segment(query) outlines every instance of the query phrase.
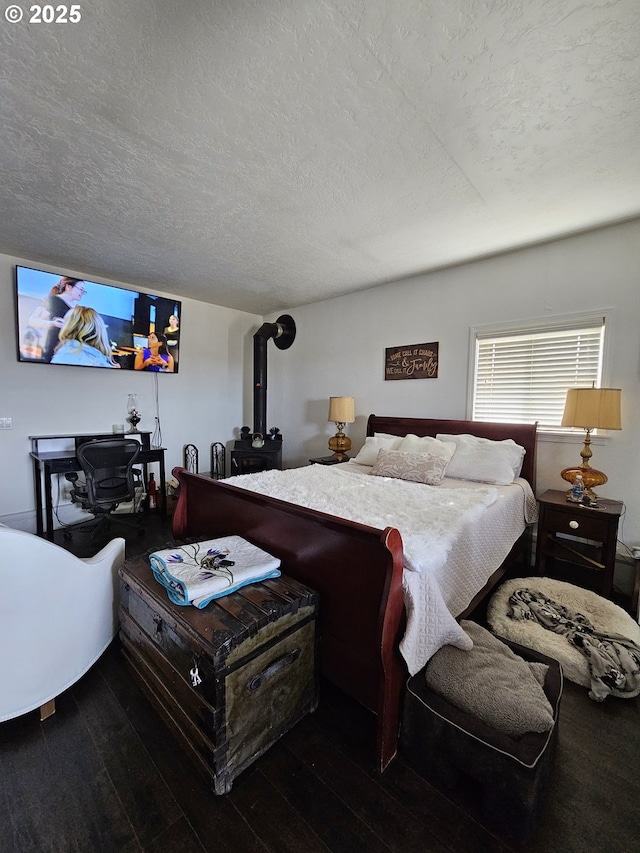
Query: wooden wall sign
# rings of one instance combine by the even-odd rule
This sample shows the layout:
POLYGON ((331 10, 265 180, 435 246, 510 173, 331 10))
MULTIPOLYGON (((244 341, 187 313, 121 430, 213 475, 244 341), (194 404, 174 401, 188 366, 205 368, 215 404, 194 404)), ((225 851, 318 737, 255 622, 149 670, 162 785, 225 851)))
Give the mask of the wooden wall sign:
POLYGON ((385 348, 385 380, 423 379, 430 378, 437 378, 438 372, 438 342, 409 345, 397 347, 385 348))

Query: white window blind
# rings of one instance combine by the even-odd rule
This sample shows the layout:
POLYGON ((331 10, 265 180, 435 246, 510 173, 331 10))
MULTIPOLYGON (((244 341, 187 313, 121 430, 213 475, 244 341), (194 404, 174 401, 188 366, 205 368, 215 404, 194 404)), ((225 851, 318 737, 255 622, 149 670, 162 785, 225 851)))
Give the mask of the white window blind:
POLYGON ((541 428, 560 428, 567 390, 571 387, 588 387, 600 385, 602 370, 604 331, 604 318, 591 317, 579 323, 573 321, 571 325, 504 331, 497 333, 476 331, 476 353, 472 419, 485 421, 533 423, 537 421, 541 428))

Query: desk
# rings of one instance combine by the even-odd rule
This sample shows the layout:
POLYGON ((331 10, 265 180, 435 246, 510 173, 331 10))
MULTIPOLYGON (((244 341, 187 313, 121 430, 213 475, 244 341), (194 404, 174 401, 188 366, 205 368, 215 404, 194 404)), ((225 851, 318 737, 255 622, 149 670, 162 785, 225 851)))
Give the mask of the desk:
POLYGON ((166 519, 166 499, 165 448, 151 448, 150 443, 151 432, 132 432, 123 434, 105 433, 29 436, 31 443, 30 457, 32 458, 36 504, 36 514, 37 534, 54 541, 53 506, 51 483, 54 474, 72 472, 82 470, 76 455, 76 450, 41 450, 42 443, 56 441, 73 440, 75 448, 87 441, 120 438, 126 435, 140 439, 141 449, 137 462, 143 465, 145 485, 148 480, 148 464, 155 462, 159 463, 159 483, 158 508, 163 519, 166 519), (43 482, 44 484, 44 507, 43 504, 43 482))

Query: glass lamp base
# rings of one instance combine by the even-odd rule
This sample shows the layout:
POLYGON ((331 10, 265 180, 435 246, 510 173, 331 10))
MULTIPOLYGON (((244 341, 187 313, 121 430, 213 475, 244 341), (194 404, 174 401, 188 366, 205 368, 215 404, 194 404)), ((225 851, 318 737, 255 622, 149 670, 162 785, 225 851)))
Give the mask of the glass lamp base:
POLYGON ((130 432, 136 433, 140 431, 136 428, 141 419, 137 414, 130 414, 126 419, 128 423, 129 423, 131 427, 130 432))
MULTIPOLYGON (((594 493, 593 488, 604 484, 608 481, 608 477, 602 472, 587 466, 577 466, 564 469, 561 473, 563 479, 572 484, 579 473, 582 476, 585 488, 585 495, 592 500, 596 500, 598 496, 594 493)), ((567 496, 571 495, 571 489, 568 489, 567 496)))
POLYGON ((349 458, 347 454, 351 447, 351 440, 339 429, 336 435, 330 438, 328 444, 329 449, 333 452, 333 455, 341 461, 345 461, 349 458))

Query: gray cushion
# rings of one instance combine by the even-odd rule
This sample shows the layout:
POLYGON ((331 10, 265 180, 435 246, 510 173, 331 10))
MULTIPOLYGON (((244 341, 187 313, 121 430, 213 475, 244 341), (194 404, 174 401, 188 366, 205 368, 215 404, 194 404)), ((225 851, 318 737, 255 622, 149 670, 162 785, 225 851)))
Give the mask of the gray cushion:
POLYGON ((445 646, 434 655, 426 667, 425 676, 428 687, 458 708, 511 737, 518 738, 529 732, 543 732, 551 730, 554 723, 553 710, 541 687, 548 667, 544 664, 526 662, 483 627, 469 621, 461 621, 461 626, 474 642, 472 650, 462 650, 452 646, 445 646))

